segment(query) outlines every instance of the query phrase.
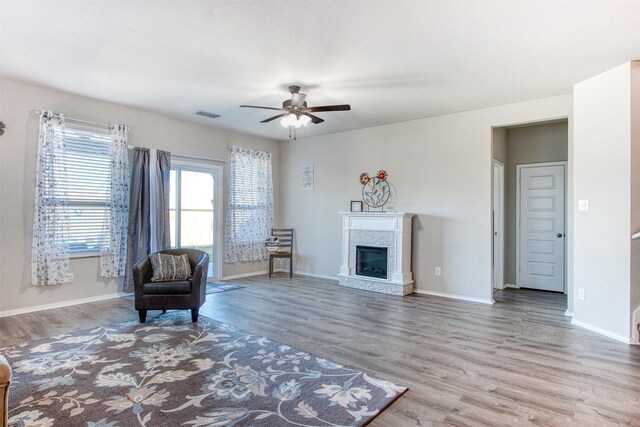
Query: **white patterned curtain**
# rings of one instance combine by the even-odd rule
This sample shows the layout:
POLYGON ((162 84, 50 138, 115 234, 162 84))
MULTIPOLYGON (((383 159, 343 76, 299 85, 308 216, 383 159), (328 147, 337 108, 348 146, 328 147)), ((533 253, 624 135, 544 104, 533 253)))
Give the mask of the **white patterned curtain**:
POLYGON ((102 277, 114 278, 125 275, 129 213, 129 191, 130 177, 128 155, 128 145, 127 138, 128 126, 114 123, 111 127, 111 151, 110 155, 111 173, 111 191, 109 203, 107 207, 108 215, 104 220, 103 233, 107 240, 103 243, 100 257, 101 273, 102 277))
POLYGON ((45 111, 41 114, 40 121, 38 152, 36 168, 35 200, 32 241, 32 282, 33 286, 52 285, 73 281, 73 276, 69 271, 69 251, 68 238, 69 232, 68 179, 65 163, 66 153, 64 135, 64 116, 50 111, 45 111))
POLYGON ((272 154, 238 147, 230 147, 231 152, 229 166, 229 192, 225 224, 225 263, 256 261, 268 259, 268 253, 265 248, 264 241, 271 234, 274 218, 274 203, 272 173, 272 154))

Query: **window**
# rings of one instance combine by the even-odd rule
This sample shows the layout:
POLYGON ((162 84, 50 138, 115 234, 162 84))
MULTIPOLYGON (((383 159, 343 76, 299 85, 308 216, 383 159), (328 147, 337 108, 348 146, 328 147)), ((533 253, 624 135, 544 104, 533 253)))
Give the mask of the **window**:
MULTIPOLYGON (((111 162, 110 157, 111 139, 106 130, 97 129, 93 130, 85 130, 71 127, 67 125, 64 136, 66 152, 63 162, 66 168, 68 185, 66 189, 69 215, 69 222, 68 241, 70 254, 98 254, 103 246, 107 241, 104 224, 108 220, 111 185, 111 162)), ((55 197, 65 197, 64 193, 58 193, 55 197)))
POLYGON ((251 261, 256 261, 269 258, 264 246, 265 239, 270 235, 273 224, 274 209, 273 201, 272 166, 271 154, 237 147, 231 147, 231 155, 229 165, 229 197, 227 209, 225 236, 225 262, 229 263, 251 261))
POLYGON ((36 166, 31 264, 32 268, 32 285, 39 286, 66 283, 73 280, 69 260, 71 254, 100 254, 101 277, 116 277, 124 275, 126 268, 126 246, 129 200, 129 166, 127 148, 127 125, 114 124, 108 126, 109 131, 100 131, 93 127, 86 128, 71 124, 65 131, 64 115, 43 110, 40 120, 36 166))

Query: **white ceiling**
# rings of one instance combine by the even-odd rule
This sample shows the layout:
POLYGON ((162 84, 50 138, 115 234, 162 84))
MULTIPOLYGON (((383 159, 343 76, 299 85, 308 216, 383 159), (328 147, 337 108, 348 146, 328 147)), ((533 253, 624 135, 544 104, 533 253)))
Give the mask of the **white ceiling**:
POLYGON ((299 131, 299 137, 319 135, 570 93, 573 84, 629 60, 640 59, 640 1, 615 2, 521 1, 377 1, 373 0, 327 1, 105 1, 0 1, 0 76, 264 137, 286 140, 288 132, 276 121, 260 125, 273 111, 238 108, 241 103, 278 107, 289 96, 287 85, 300 84, 310 106, 349 103, 351 112, 318 113, 326 122, 299 131), (200 108, 223 116, 213 121, 193 115, 200 108))

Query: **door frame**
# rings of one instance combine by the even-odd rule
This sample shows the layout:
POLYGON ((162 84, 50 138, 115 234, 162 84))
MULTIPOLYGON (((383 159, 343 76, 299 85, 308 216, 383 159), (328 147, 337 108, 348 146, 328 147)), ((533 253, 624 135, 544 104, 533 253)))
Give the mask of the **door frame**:
POLYGON ((556 161, 554 162, 549 162, 518 164, 516 166, 516 252, 516 287, 520 288, 520 273, 521 267, 520 252, 521 230, 521 211, 520 207, 521 199, 521 170, 525 168, 551 166, 564 166, 564 216, 563 220, 564 224, 563 253, 563 293, 567 295, 567 242, 568 194, 568 178, 567 173, 568 165, 568 161, 556 161))
MULTIPOLYGON (((218 281, 222 279, 223 255, 222 238, 224 231, 223 229, 224 221, 223 200, 222 200, 224 188, 224 166, 203 161, 185 160, 176 155, 172 157, 172 162, 171 167, 185 168, 190 171, 210 173, 214 170, 217 172, 217 184, 214 180, 214 206, 215 211, 214 220, 214 259, 209 261, 213 264, 214 269, 209 269, 207 279, 218 281)), ((176 211, 180 206, 180 201, 176 199, 176 211)), ((179 184, 178 176, 175 183, 179 184)))
POLYGON ((505 166, 503 162, 493 159, 493 167, 492 171, 493 177, 492 200, 492 208, 493 216, 492 220, 493 236, 492 242, 493 248, 492 254, 493 258, 492 268, 493 272, 492 277, 492 289, 504 289, 504 270, 505 248, 505 166), (498 193, 499 197, 498 210, 499 214, 496 219, 495 201, 496 199, 495 189, 496 175, 495 173, 496 167, 500 169, 500 175, 498 179, 498 193), (499 241, 497 248, 495 244, 496 222, 497 224, 497 231, 502 238, 499 241))

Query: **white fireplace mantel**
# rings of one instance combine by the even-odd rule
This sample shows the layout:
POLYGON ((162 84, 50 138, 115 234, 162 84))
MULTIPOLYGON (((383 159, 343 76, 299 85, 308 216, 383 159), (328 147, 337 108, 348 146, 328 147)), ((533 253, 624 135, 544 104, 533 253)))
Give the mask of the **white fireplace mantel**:
POLYGON ((340 212, 343 218, 342 263, 338 276, 340 285, 361 289, 397 295, 406 295, 413 292, 413 279, 411 269, 411 247, 412 217, 415 215, 402 212, 340 212), (357 245, 363 245, 387 248, 387 278, 383 279, 357 275, 355 266, 356 260, 355 254, 357 245))

